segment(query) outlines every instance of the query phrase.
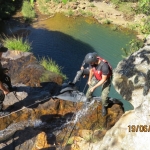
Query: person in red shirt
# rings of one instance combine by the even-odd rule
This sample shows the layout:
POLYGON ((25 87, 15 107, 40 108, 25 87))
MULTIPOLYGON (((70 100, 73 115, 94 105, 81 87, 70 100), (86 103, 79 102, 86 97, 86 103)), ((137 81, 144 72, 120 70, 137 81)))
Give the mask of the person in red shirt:
POLYGON ((88 83, 89 87, 86 93, 87 101, 89 101, 89 103, 92 99, 92 95, 95 89, 99 87, 100 86, 102 86, 101 98, 102 104, 102 114, 104 117, 107 113, 107 107, 109 103, 108 97, 111 85, 112 77, 112 68, 108 62, 109 61, 107 61, 99 56, 98 55, 97 53, 93 52, 94 53, 89 53, 86 55, 84 60, 79 71, 77 73, 73 81, 73 82, 68 83, 71 85, 75 85, 78 80, 79 82, 80 77, 83 76, 88 76, 88 80, 87 85, 88 83), (85 64, 87 64, 90 66, 86 68, 84 68, 84 66, 85 64))
POLYGON ((87 89, 86 96, 89 101, 90 101, 92 97, 92 92, 93 94, 94 90, 100 86, 102 86, 101 98, 102 104, 102 114, 104 117, 107 113, 107 107, 109 103, 108 102, 108 95, 110 90, 112 77, 112 68, 108 62, 104 59, 100 57, 94 52, 95 53, 88 53, 85 57, 84 62, 90 66, 89 69, 89 75, 88 82, 87 82, 89 86, 88 91, 87 89))

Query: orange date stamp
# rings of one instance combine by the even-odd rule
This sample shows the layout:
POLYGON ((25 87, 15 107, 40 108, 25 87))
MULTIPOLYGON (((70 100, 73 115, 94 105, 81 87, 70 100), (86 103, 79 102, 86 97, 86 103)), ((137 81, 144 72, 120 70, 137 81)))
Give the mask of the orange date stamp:
POLYGON ((150 132, 150 125, 129 125, 128 128, 128 132, 150 132))

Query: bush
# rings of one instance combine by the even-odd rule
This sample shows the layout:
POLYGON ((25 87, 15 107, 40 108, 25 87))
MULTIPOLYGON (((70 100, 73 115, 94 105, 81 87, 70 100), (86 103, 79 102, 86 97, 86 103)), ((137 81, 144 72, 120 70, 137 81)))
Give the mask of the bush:
POLYGON ((150 34, 150 17, 149 17, 145 20, 144 21, 144 29, 143 33, 150 34))
POLYGON ((34 18, 35 18, 35 14, 36 15, 34 10, 30 3, 28 1, 24 1, 23 4, 22 9, 22 13, 25 19, 25 20, 30 21, 34 18))
POLYGON ((66 74, 65 76, 62 72, 62 67, 58 66, 58 64, 56 64, 56 62, 49 58, 46 59, 44 56, 40 61, 40 64, 47 70, 60 75, 62 76, 64 80, 67 79, 66 74))
POLYGON ((135 39, 133 39, 126 45, 128 46, 128 50, 125 48, 120 49, 123 51, 125 55, 122 55, 123 58, 125 58, 129 56, 133 53, 137 51, 142 47, 143 47, 144 44, 143 41, 135 39))
POLYGON ((21 5, 20 5, 22 2, 22 0, 0 0, 0 18, 3 19, 7 19, 11 17, 13 15, 14 15, 17 10, 19 10, 21 5))
POLYGON ((143 13, 147 15, 150 15, 150 1, 148 0, 139 0, 138 5, 138 10, 137 8, 138 13, 143 13))

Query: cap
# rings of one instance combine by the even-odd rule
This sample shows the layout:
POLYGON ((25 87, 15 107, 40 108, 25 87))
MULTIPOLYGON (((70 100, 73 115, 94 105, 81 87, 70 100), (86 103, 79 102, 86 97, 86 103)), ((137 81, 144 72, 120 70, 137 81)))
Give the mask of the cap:
POLYGON ((1 42, 0 44, 0 52, 5 52, 9 49, 8 48, 4 47, 1 42))

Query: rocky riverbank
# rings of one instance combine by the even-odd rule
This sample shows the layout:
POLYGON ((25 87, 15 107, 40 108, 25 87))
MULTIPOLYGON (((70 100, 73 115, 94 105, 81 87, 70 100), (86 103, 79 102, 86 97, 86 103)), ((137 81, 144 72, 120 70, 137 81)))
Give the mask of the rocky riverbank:
MULTIPOLYGON (((64 13, 66 16, 75 18, 79 16, 92 17, 96 19, 100 24, 111 24, 115 25, 116 29, 123 28, 130 29, 137 25, 137 24, 141 24, 143 21, 143 19, 147 17, 147 16, 143 14, 137 15, 125 15, 124 13, 117 10, 116 9, 114 5, 110 3, 106 3, 105 1, 99 2, 93 1, 95 2, 90 2, 86 0, 82 0, 80 1, 78 0, 74 2, 68 2, 65 4, 61 2, 62 3, 57 3, 52 1, 48 2, 45 4, 42 0, 38 0, 35 4, 36 8, 41 12, 39 13, 45 14, 48 16, 44 18, 39 16, 39 20, 42 20, 51 17, 56 13, 64 13)), ((138 25, 137 27, 133 29, 137 32, 137 37, 140 39, 144 39, 145 37, 146 36, 139 32, 139 30, 138 25)), ((134 3, 133 6, 134 8, 134 3)))

